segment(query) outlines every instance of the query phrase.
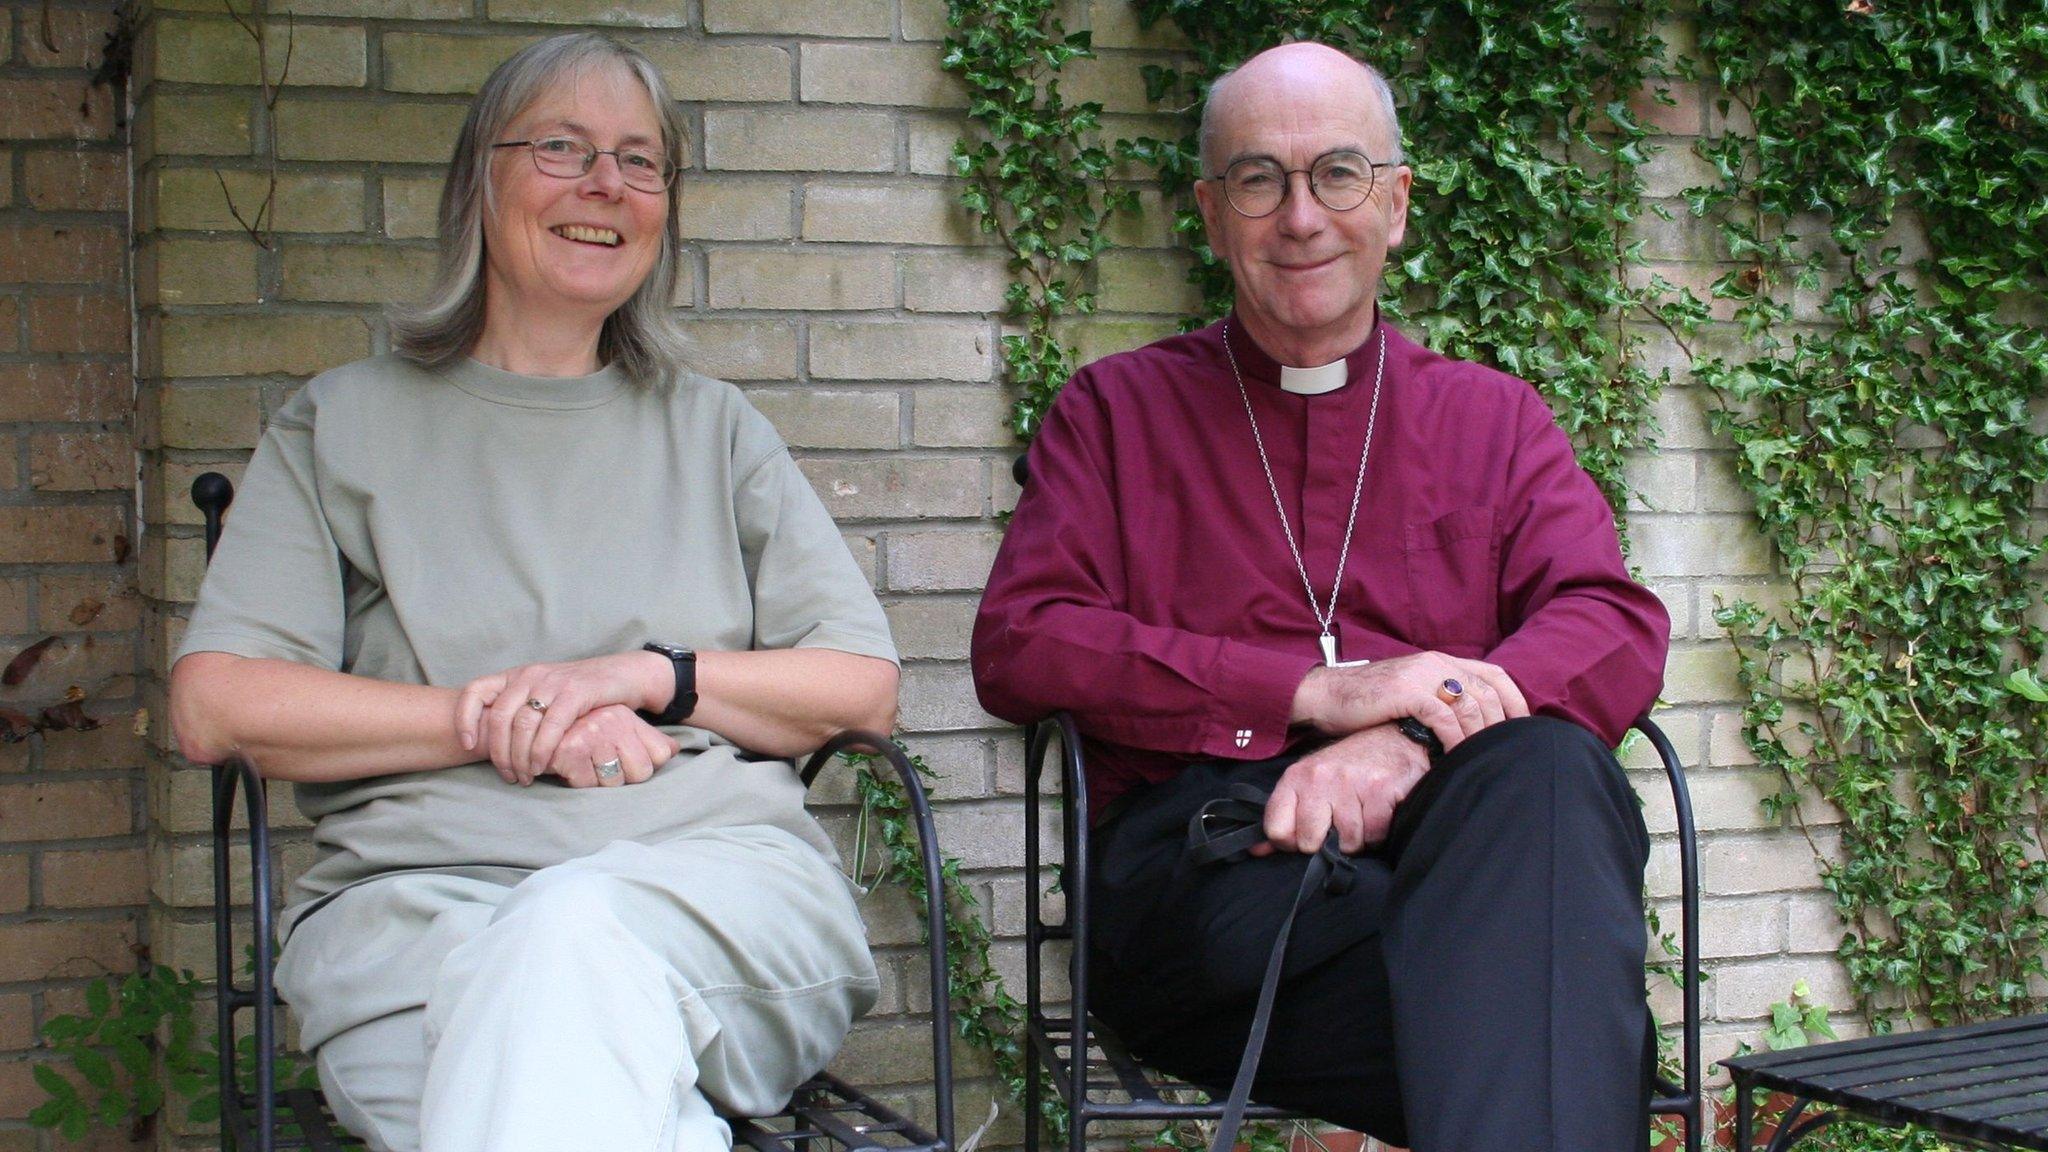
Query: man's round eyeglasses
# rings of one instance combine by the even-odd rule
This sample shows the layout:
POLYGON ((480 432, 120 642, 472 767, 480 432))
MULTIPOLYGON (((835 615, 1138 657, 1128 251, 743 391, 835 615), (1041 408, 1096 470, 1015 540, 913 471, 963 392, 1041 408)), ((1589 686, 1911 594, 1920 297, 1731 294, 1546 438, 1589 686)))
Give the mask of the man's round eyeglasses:
POLYGON ((601 150, 588 140, 573 136, 551 136, 533 140, 509 141, 492 145, 493 149, 527 147, 538 170, 552 177, 570 179, 579 178, 591 171, 599 155, 612 155, 619 168, 623 182, 636 190, 653 193, 665 190, 675 179, 676 167, 659 149, 634 146, 601 150))
POLYGON ((1291 186, 1292 174, 1306 173, 1310 192, 1323 207, 1338 213, 1356 208, 1371 195, 1377 169, 1398 167, 1395 162, 1373 162, 1359 152, 1338 149, 1318 156, 1307 169, 1288 169, 1271 157, 1248 157, 1233 162, 1221 176, 1206 178, 1220 182, 1229 205, 1239 214, 1254 219, 1271 215, 1283 204, 1291 186))

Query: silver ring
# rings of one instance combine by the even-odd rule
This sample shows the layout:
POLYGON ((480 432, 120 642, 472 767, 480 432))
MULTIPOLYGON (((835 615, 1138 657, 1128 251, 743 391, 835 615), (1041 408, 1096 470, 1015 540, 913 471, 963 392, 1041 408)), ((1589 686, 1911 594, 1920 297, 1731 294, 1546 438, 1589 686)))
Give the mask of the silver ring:
POLYGON ((622 764, 620 758, 615 758, 596 764, 594 768, 597 778, 609 780, 618 776, 622 773, 622 764))
POLYGON ((547 711, 548 705, 537 698, 530 698, 527 702, 527 706, 532 709, 543 714, 547 711))

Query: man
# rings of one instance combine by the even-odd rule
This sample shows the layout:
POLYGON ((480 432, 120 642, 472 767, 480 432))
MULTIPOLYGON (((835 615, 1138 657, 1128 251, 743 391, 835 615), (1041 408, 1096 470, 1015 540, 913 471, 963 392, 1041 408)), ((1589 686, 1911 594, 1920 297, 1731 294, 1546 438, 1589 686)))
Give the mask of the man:
POLYGON ((1262 53, 1213 86, 1204 116, 1198 201, 1212 246, 1236 280, 1236 309, 1223 323, 1084 367, 1056 402, 1029 454, 1030 476, 976 621, 972 664, 984 707, 1016 722, 1070 709, 1086 737, 1096 868, 1092 1004, 1135 1051, 1165 1070, 1208 1085, 1229 1085, 1242 1052, 1268 951, 1301 881, 1303 862, 1332 828, 1358 871, 1350 892, 1307 902, 1295 926, 1253 1098, 1298 1109, 1427 1152, 1634 1152, 1646 1138, 1647 1066, 1640 883, 1648 845, 1637 806, 1609 750, 1658 694, 1669 627, 1659 601, 1627 577, 1608 508, 1533 388, 1496 371, 1435 356, 1380 322, 1375 301, 1387 252, 1403 239, 1409 189, 1391 97, 1380 75, 1327 46, 1299 42, 1262 53), (1197 867, 1184 856, 1189 817, 1232 780, 1272 789, 1255 860, 1197 867))

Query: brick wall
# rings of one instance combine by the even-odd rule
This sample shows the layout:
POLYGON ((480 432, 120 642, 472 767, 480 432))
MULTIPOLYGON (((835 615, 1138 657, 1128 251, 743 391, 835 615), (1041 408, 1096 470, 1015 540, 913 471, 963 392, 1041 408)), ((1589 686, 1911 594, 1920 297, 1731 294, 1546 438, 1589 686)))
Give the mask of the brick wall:
MULTIPOLYGON (((189 480, 208 468, 237 475, 266 418, 309 374, 386 346, 379 305, 414 293, 428 277, 440 167, 475 83, 519 43, 573 26, 626 34, 654 56, 687 106, 695 144, 683 194, 688 253, 677 303, 689 320, 699 369, 738 382, 786 435, 884 600, 906 659, 901 722, 913 746, 938 769, 945 844, 984 891, 1014 988, 1022 979, 1017 737, 977 709, 965 668, 967 625, 1014 494, 997 361, 1004 265, 960 211, 947 157, 963 126, 964 91, 939 70, 942 0, 414 0, 298 0, 270 34, 294 43, 273 133, 260 103, 253 44, 213 0, 159 0, 142 8, 134 85, 132 248, 122 242, 127 170, 109 91, 86 84, 112 5, 53 9, 54 53, 40 43, 41 8, 17 3, 0 25, 0 266, 0 656, 58 635, 40 669, 0 702, 32 713, 80 683, 107 726, 0 747, 0 1151, 34 1146, 18 1120, 36 1100, 25 1070, 33 1025, 88 973, 124 964, 138 936, 173 964, 207 970, 206 773, 177 762, 163 718, 162 673, 203 567, 189 480), (271 147, 277 156, 272 248, 258 247, 233 219, 223 185, 246 215, 263 199, 271 147), (133 251, 140 387, 131 403, 123 263, 133 251)), ((1740 736, 1732 657, 1710 618, 1716 595, 1771 595, 1780 585, 1697 388, 1679 386, 1658 407, 1664 451, 1636 459, 1635 558, 1671 610, 1676 632, 1663 722, 1689 763, 1705 839, 1711 1057, 1757 1036, 1765 1009, 1803 976, 1828 1004, 1851 1003, 1831 951, 1840 933, 1803 836, 1768 824, 1756 802, 1776 784, 1749 764, 1740 736)), ((1102 314, 1068 329, 1084 361, 1166 333, 1191 300, 1157 195, 1141 218, 1121 221, 1100 270, 1102 314)), ((1642 104, 1668 137, 1648 179, 1676 220, 1639 217, 1657 272, 1700 291, 1723 271, 1712 232, 1688 218, 1679 191, 1708 178, 1691 139, 1723 129, 1710 93, 1676 82, 1677 107, 1642 104)), ((919 1100, 923 1036, 904 1015, 929 1003, 900 899, 887 891, 867 902, 872 932, 889 973, 880 1017, 857 1032, 841 1067, 919 1100)), ((1144 102, 1139 65, 1169 58, 1172 36, 1140 31, 1127 3, 1075 0, 1072 22, 1094 27, 1102 59, 1074 64, 1063 92, 1104 102, 1112 134, 1167 133, 1174 123, 1144 102)), ((1659 839, 1650 885, 1675 924, 1676 870, 1667 793, 1640 749, 1632 762, 1659 839)), ((280 788, 272 805, 287 873, 309 855, 304 831, 280 788)), ((851 828, 844 779, 821 786, 835 830, 851 828)), ((1669 340, 1646 330, 1653 362, 1680 362, 1669 340)), ((979 1118, 986 1097, 971 1087, 961 1114, 979 1118)), ((1818 842, 1829 844, 1828 813, 1813 810, 1818 842)))
POLYGON ((75 1008, 82 979, 132 967, 146 891, 141 742, 136 735, 136 687, 142 606, 134 589, 135 459, 125 233, 129 170, 116 90, 90 82, 114 23, 113 3, 0 6, 0 663, 45 643, 0 690, 0 728, 28 738, 0 744, 0 1149, 32 1148, 31 1136, 4 1122, 20 1117, 42 1097, 31 1081, 33 1030, 51 1014, 75 1008), (100 725, 95 731, 62 725, 32 736, 21 726, 69 700, 100 725))

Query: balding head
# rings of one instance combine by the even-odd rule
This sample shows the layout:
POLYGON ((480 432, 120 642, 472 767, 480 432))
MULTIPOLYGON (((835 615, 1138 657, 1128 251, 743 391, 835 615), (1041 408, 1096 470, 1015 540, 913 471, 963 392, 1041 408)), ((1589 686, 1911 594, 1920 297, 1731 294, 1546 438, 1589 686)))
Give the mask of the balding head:
POLYGON ((1289 91, 1328 90, 1333 86, 1357 88, 1380 123, 1359 126, 1375 144, 1372 159, 1401 162, 1399 126, 1392 91, 1379 70, 1327 45, 1306 41, 1281 45, 1258 54, 1217 78, 1210 86, 1199 129, 1199 162, 1203 176, 1215 176, 1231 159, 1214 154, 1226 125, 1247 116, 1258 117, 1289 91))

